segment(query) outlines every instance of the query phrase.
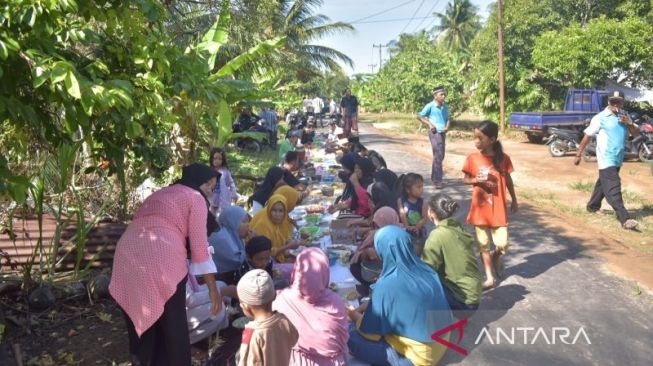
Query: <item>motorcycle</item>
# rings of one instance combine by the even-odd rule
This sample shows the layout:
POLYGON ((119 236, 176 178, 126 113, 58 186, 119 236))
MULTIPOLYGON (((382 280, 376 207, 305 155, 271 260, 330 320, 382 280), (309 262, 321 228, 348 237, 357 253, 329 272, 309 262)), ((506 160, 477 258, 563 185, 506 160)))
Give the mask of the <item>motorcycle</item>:
MULTIPOLYGON (((629 160, 636 159, 643 162, 653 163, 653 141, 645 134, 641 133, 636 138, 628 137, 625 143, 625 151, 624 160, 629 160)), ((589 162, 596 160, 596 137, 593 137, 590 143, 586 146, 585 150, 581 154, 584 161, 589 162)), ((639 128, 641 127, 634 124, 639 128)))
POLYGON ((653 141, 653 118, 652 118, 647 115, 643 115, 639 121, 640 129, 640 133, 646 135, 649 140, 653 141))
POLYGON ((232 132, 237 133, 247 133, 252 136, 246 136, 235 137, 233 140, 234 145, 240 150, 250 151, 258 153, 262 151, 264 146, 271 146, 268 132, 258 123, 249 129, 244 130, 239 119, 232 125, 232 132))
POLYGON ((550 134, 546 142, 549 148, 549 152, 552 157, 561 157, 568 153, 577 151, 580 145, 582 134, 575 130, 562 129, 554 128, 550 128, 549 131, 550 134))

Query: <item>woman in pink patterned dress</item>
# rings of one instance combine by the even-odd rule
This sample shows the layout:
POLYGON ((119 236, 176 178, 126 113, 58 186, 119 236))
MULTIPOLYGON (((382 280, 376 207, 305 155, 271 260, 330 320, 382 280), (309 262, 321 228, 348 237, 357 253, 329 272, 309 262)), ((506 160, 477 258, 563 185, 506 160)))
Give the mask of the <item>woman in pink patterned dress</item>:
POLYGON ((215 219, 210 223, 207 200, 219 178, 219 173, 202 164, 194 164, 184 167, 181 179, 175 184, 157 191, 147 198, 134 216, 133 220, 118 242, 114 259, 110 293, 125 313, 132 359, 136 364, 149 365, 190 365, 191 361, 189 336, 187 330, 185 303, 186 280, 189 270, 186 258, 190 257, 190 275, 202 275, 208 287, 212 304, 212 313, 217 315, 221 308, 221 296, 216 286, 214 275, 216 269, 209 252, 207 237, 207 225, 215 225, 215 219))

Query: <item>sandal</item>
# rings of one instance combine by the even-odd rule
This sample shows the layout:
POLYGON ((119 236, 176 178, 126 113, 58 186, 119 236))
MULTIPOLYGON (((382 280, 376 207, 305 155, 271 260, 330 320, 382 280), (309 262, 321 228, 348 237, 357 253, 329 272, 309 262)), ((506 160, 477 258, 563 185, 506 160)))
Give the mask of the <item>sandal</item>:
POLYGON ((482 288, 483 290, 487 290, 494 289, 496 286, 496 280, 494 280, 490 283, 489 284, 487 280, 483 283, 482 288))
POLYGON ((623 228, 627 230, 635 230, 638 226, 638 222, 633 219, 627 219, 622 225, 623 228))

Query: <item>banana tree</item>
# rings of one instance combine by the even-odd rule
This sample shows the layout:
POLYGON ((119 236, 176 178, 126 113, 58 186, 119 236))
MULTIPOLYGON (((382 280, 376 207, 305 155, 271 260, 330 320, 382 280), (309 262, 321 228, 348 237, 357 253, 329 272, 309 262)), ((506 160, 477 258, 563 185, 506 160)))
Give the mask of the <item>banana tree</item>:
MULTIPOLYGON (((286 37, 276 37, 262 42, 229 61, 214 71, 216 58, 222 48, 229 40, 228 29, 231 22, 230 7, 230 1, 225 1, 223 7, 214 24, 195 47, 200 55, 205 58, 209 71, 208 80, 214 87, 219 96, 210 107, 215 118, 209 122, 216 146, 223 146, 231 140, 244 137, 253 138, 260 141, 265 137, 265 133, 249 132, 233 133, 232 126, 234 117, 233 106, 243 100, 257 100, 263 97, 256 84, 246 81, 236 80, 236 74, 245 65, 259 61, 265 56, 284 46, 286 42, 286 37)), ((254 79, 254 75, 250 75, 250 79, 254 79)), ((263 67, 260 72, 264 72, 263 67)))

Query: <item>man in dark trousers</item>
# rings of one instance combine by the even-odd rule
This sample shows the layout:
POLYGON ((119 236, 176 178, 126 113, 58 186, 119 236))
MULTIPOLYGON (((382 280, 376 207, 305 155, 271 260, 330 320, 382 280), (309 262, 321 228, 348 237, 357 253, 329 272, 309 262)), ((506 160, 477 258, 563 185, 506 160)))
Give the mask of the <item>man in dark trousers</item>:
POLYGON ((429 128, 429 139, 431 143, 433 156, 431 179, 434 184, 438 189, 443 187, 443 161, 445 154, 445 145, 446 135, 450 126, 450 115, 447 103, 445 102, 446 98, 446 89, 442 86, 438 86, 433 89, 434 100, 425 106, 418 116, 418 120, 429 128))
POLYGON ((619 171, 623 163, 625 152, 625 142, 628 135, 636 136, 640 133, 629 116, 622 110, 624 103, 624 94, 619 91, 610 92, 607 108, 592 118, 590 124, 584 131, 585 135, 577 152, 574 164, 579 165, 581 158, 581 154, 593 136, 596 136, 596 151, 599 173, 592 195, 587 205, 587 211, 592 212, 599 212, 602 201, 604 197, 614 210, 623 228, 630 230, 637 229, 638 222, 631 218, 624 205, 621 189, 619 171))
POLYGON ((345 95, 342 99, 340 105, 341 106, 344 123, 344 133, 347 138, 353 129, 357 135, 358 133, 358 110, 359 106, 358 101, 356 97, 352 95, 351 91, 348 87, 345 91, 345 95))

